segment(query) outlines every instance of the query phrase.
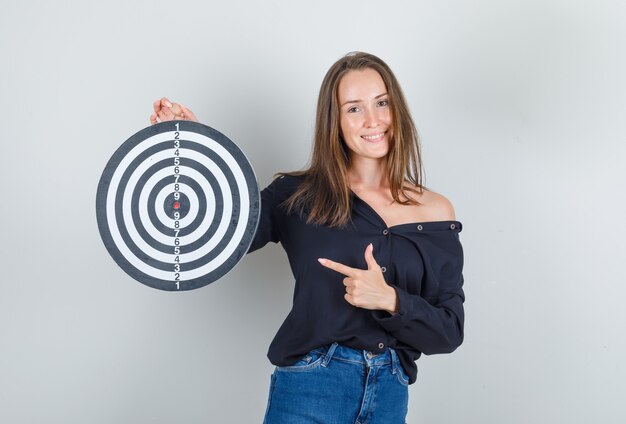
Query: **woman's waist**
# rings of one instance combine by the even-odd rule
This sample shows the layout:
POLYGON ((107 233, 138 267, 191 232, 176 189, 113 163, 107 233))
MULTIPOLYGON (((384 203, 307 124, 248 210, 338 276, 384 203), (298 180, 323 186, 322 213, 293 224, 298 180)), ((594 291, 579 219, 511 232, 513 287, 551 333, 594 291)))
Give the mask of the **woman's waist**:
POLYGON ((332 356, 332 359, 361 365, 370 367, 375 366, 380 366, 392 364, 398 361, 396 351, 392 348, 386 348, 381 352, 377 352, 364 349, 358 349, 337 343, 331 344, 314 349, 310 352, 321 354, 325 356, 332 356))

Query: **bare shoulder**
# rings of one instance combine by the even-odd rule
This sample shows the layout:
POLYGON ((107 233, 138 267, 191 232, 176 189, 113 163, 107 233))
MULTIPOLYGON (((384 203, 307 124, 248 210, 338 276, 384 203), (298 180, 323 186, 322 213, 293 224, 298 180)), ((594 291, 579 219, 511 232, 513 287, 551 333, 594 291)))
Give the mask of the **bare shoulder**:
POLYGON ((441 194, 425 189, 424 189, 422 194, 417 200, 423 205, 429 216, 429 220, 436 221, 451 221, 456 220, 454 208, 451 201, 441 194))

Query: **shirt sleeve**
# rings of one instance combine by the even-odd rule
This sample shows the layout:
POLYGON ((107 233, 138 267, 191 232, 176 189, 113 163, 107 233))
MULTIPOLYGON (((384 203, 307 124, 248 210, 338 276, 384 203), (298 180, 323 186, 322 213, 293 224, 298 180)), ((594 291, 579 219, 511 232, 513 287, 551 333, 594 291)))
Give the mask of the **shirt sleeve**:
POLYGON ((453 257, 445 258, 435 258, 426 269, 424 285, 439 286, 435 296, 429 299, 410 292, 394 285, 398 299, 398 310, 396 314, 392 315, 385 311, 377 310, 372 312, 375 319, 384 329, 399 341, 425 354, 450 353, 463 343, 464 333, 464 312, 463 303, 465 298, 462 287, 464 281, 462 273, 463 260, 462 251, 453 257))
POLYGON ((280 239, 276 221, 276 199, 277 181, 280 179, 276 179, 271 184, 261 191, 261 195, 260 216, 256 232, 251 245, 247 253, 250 253, 263 247, 269 242, 277 243, 280 239))

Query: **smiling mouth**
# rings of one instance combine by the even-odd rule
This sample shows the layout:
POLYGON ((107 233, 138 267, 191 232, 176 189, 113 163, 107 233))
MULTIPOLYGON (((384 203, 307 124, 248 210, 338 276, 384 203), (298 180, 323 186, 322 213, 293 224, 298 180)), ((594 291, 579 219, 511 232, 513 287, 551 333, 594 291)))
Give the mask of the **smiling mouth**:
POLYGON ((367 141, 372 142, 377 142, 383 139, 385 135, 385 132, 380 133, 371 135, 366 135, 360 136, 367 141))

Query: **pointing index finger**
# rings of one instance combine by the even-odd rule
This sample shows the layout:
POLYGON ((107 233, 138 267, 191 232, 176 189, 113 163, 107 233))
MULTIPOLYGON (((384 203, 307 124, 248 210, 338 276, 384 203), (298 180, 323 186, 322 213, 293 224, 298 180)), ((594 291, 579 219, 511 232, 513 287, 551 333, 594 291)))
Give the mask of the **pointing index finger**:
POLYGON ((319 258, 318 261, 324 266, 342 274, 348 277, 354 277, 358 270, 347 266, 346 265, 323 258, 319 258))

